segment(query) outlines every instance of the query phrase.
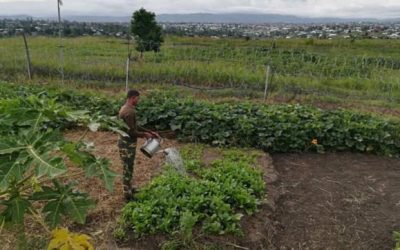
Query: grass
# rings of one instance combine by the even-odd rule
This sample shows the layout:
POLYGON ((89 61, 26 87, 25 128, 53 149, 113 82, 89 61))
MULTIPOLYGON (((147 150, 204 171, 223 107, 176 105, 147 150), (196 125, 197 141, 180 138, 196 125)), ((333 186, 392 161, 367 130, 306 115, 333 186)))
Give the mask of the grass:
MULTIPOLYGON (((390 40, 358 40, 352 43, 348 40, 311 40, 306 39, 280 40, 257 40, 249 41, 228 38, 222 39, 178 37, 167 37, 160 54, 146 53, 142 59, 134 52, 135 62, 131 63, 131 81, 135 83, 162 84, 184 84, 202 87, 229 87, 243 89, 262 97, 265 80, 265 65, 271 65, 274 73, 269 88, 271 95, 323 96, 329 98, 335 97, 339 99, 362 101, 389 104, 400 103, 400 41, 390 40)), ((127 45, 125 40, 101 37, 81 37, 64 39, 64 69, 66 82, 99 83, 106 85, 122 84, 126 78, 124 72, 127 53, 127 45)), ((58 81, 60 76, 59 69, 60 65, 58 39, 45 37, 28 38, 34 72, 36 81, 58 81)), ((0 39, 0 80, 19 82, 26 82, 26 66, 22 38, 17 37, 0 39)))

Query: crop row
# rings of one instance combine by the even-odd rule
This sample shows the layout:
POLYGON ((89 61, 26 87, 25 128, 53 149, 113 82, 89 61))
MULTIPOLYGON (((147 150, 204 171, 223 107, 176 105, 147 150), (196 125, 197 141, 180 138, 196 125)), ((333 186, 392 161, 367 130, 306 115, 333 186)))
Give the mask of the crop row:
MULTIPOLYGON (((253 167, 256 163, 257 154, 238 150, 224 150, 221 154, 222 159, 214 161, 211 166, 205 167, 201 161, 201 148, 200 155, 184 154, 184 162, 190 175, 182 175, 170 168, 161 176, 156 178, 136 195, 134 201, 127 204, 123 210, 120 222, 120 226, 115 233, 117 237, 122 238, 128 233, 132 233, 137 237, 147 234, 152 234, 161 232, 172 235, 179 232, 183 240, 189 241, 192 236, 192 232, 198 225, 205 233, 221 234, 228 233, 241 234, 239 222, 243 215, 239 211, 249 214, 256 212, 258 203, 262 199, 265 187, 261 171, 253 167)), ((199 151, 198 147, 186 146, 186 151, 199 151)))
MULTIPOLYGON (((388 155, 399 156, 400 148, 400 123, 374 116, 345 110, 323 110, 316 108, 298 105, 257 105, 249 103, 231 104, 216 104, 177 97, 176 93, 156 91, 142 99, 137 109, 141 125, 160 130, 173 130, 183 140, 199 142, 223 146, 236 146, 253 147, 272 152, 293 152, 322 150, 367 152, 388 155), (317 145, 310 143, 315 139, 319 141, 317 145)), ((115 116, 123 99, 110 100, 97 96, 78 94, 73 91, 54 91, 54 93, 45 92, 47 95, 55 97, 59 101, 79 110, 86 108, 92 113, 103 119, 111 116, 115 116)), ((112 124, 114 120, 107 118, 107 123, 112 124)))
MULTIPOLYGON (((291 86, 295 85, 305 90, 313 89, 311 82, 318 86, 319 90, 326 87, 327 82, 344 90, 360 91, 359 96, 363 96, 367 93, 371 95, 381 95, 386 99, 400 96, 400 89, 398 69, 400 61, 390 53, 382 49, 382 53, 378 54, 377 48, 373 48, 374 54, 352 54, 350 49, 346 48, 349 53, 343 53, 342 48, 331 45, 326 50, 322 50, 316 45, 305 48, 303 43, 299 41, 295 44, 285 44, 287 41, 277 41, 277 47, 256 42, 242 44, 238 41, 207 41, 203 44, 201 39, 193 39, 186 42, 182 39, 169 38, 159 54, 147 53, 141 60, 137 54, 131 65, 131 81, 135 82, 164 83, 183 83, 193 85, 220 86, 242 88, 262 89, 265 82, 265 65, 270 65, 274 74, 271 91, 280 90, 286 93, 291 86)), ((76 38, 65 40, 64 67, 65 79, 75 81, 92 81, 121 82, 125 80, 126 45, 123 41, 115 39, 76 38)), ((59 79, 60 58, 56 39, 34 38, 32 42, 31 54, 34 74, 41 79, 59 79)), ((22 48, 12 43, 15 39, 3 39, 0 43, 5 45, 0 50, 0 72, 2 79, 18 81, 22 79, 26 79, 25 58, 22 48)), ((329 92, 334 94, 333 88, 329 92)))
POLYGON ((326 110, 298 105, 275 105, 269 106, 244 103, 235 105, 229 104, 213 104, 186 99, 179 99, 169 96, 163 96, 159 93, 145 99, 138 108, 142 124, 160 129, 172 129, 183 139, 219 145, 241 146, 258 148, 272 152, 295 152, 311 150, 345 150, 363 152, 370 152, 389 155, 399 155, 400 143, 400 127, 398 123, 369 115, 342 110, 326 110), (318 145, 310 144, 313 139, 318 139, 318 145))

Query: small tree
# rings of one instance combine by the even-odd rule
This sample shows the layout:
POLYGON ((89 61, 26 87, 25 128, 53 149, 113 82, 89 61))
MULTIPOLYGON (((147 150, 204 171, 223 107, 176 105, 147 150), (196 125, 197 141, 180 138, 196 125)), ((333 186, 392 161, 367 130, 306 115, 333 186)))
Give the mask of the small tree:
POLYGON ((146 51, 150 51, 159 52, 162 43, 164 42, 162 34, 162 29, 160 25, 158 25, 155 19, 155 13, 146 11, 143 7, 141 9, 133 13, 131 24, 131 31, 135 38, 137 43, 136 50, 142 53, 146 51))

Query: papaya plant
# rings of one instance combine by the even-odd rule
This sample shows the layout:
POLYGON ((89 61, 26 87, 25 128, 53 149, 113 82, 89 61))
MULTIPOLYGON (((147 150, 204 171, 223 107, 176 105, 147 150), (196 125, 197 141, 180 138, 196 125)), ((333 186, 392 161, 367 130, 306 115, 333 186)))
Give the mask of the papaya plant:
POLYGON ((109 169, 109 162, 105 159, 96 157, 90 152, 90 148, 81 141, 75 142, 69 142, 65 140, 60 132, 60 128, 71 123, 87 125, 88 129, 96 130, 100 125, 93 122, 85 112, 72 112, 52 99, 30 96, 24 99, 18 98, 1 100, 0 117, 1 130, 0 135, 0 225, 7 227, 18 227, 20 232, 24 232, 24 220, 27 215, 40 222, 40 218, 44 218, 43 227, 55 228, 61 223, 63 218, 67 217, 78 223, 84 223, 89 209, 93 208, 95 203, 87 194, 79 192, 75 189, 74 177, 80 176, 97 177, 103 181, 108 190, 113 191, 113 180, 118 175, 109 169), (67 158, 75 167, 68 167, 66 163, 67 158))

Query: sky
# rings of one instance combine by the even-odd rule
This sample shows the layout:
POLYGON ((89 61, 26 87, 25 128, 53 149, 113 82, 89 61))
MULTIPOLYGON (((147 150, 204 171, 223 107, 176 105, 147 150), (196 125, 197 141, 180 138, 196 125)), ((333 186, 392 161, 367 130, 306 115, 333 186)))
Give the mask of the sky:
MULTIPOLYGON (((86 15, 109 16, 130 16, 133 11, 142 7, 160 14, 169 13, 230 13, 234 12, 249 13, 262 13, 285 14, 310 17, 351 17, 349 18, 369 17, 382 19, 389 18, 400 18, 400 0, 63 0, 62 13, 65 15, 86 15)), ((25 14, 38 17, 53 16, 57 15, 56 0, 0 0, 0 15, 10 15, 25 14)))

